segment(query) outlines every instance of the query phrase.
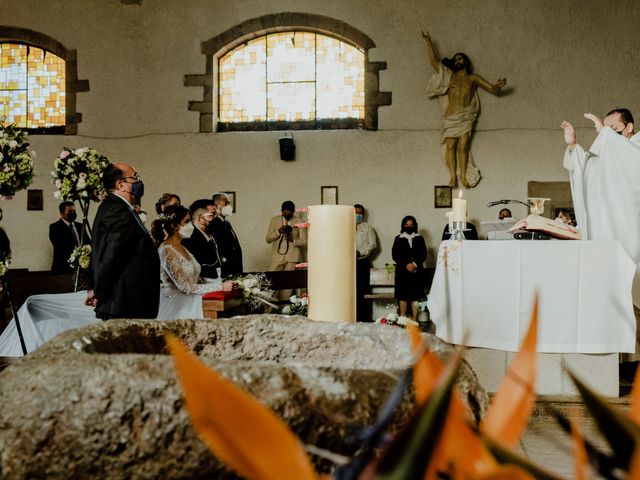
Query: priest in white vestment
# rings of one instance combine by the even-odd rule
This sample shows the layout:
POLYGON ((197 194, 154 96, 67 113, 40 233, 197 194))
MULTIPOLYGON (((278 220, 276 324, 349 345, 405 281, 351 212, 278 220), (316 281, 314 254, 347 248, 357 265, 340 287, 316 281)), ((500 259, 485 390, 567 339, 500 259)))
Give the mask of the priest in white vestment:
MULTIPOLYGON (((584 240, 618 240, 623 248, 636 264, 636 272, 632 295, 637 321, 639 316, 640 300, 640 133, 634 134, 633 116, 628 109, 620 108, 608 113, 603 120, 592 114, 584 115, 594 123, 598 136, 587 151, 577 143, 575 128, 568 122, 562 122, 567 147, 563 164, 570 173, 571 188, 577 223, 584 240)), ((636 355, 625 355, 620 359, 624 361, 640 361, 640 342, 636 332, 636 355)))

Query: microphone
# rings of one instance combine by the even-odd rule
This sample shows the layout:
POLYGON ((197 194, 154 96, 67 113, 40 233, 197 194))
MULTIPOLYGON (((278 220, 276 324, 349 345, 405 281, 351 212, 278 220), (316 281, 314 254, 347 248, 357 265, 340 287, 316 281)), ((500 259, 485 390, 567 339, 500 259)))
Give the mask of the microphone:
POLYGON ((503 204, 507 204, 511 201, 507 200, 500 200, 496 201, 488 202, 487 207, 492 207, 496 205, 503 204))

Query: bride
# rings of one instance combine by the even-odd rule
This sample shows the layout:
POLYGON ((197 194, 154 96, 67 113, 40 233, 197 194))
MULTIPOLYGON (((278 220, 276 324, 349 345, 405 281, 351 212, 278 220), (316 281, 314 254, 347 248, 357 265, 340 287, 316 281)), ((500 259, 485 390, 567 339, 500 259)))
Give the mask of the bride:
MULTIPOLYGON (((203 319, 202 295, 211 291, 232 289, 233 283, 229 281, 223 283, 219 280, 200 280, 200 266, 195 259, 181 244, 180 229, 190 222, 190 214, 186 208, 179 206, 167 207, 161 217, 153 222, 151 234, 158 245, 158 251, 161 262, 160 278, 162 282, 158 319, 164 320, 181 319, 203 319)), ((84 305, 86 290, 74 293, 34 295, 28 298, 17 313, 28 353, 33 351, 45 342, 64 331, 98 322, 92 308, 84 305)), ((22 353, 15 323, 12 319, 0 336, 0 357, 20 357, 22 353)))
POLYGON ((160 257, 161 269, 160 273, 162 284, 158 319, 166 320, 183 318, 196 319, 204 319, 202 308, 202 295, 209 292, 223 290, 228 291, 232 290, 233 282, 227 281, 223 283, 220 279, 200 279, 201 267, 193 256, 181 243, 182 237, 180 231, 190 225, 190 211, 181 205, 172 205, 167 207, 158 219, 154 221, 152 225, 151 234, 158 246, 158 252, 160 257))

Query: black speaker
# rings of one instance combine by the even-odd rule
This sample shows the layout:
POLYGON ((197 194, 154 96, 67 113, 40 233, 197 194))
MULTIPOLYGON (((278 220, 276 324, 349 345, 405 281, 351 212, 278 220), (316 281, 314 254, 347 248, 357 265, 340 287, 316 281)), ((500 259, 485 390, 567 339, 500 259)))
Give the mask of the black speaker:
POLYGON ((279 139, 280 155, 281 160, 287 161, 291 161, 295 159, 295 146, 294 141, 292 137, 283 137, 279 139))

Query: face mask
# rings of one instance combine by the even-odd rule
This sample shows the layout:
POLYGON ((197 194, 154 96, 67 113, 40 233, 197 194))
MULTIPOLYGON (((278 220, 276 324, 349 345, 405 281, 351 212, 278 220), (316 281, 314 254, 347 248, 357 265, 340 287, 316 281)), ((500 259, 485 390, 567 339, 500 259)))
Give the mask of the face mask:
POLYGON ((143 181, 139 181, 139 182, 131 184, 131 194, 137 198, 138 199, 142 198, 144 194, 144 185, 143 181))
POLYGON ((356 217, 356 223, 360 223, 364 220, 364 216, 361 214, 356 214, 355 219, 356 217))
POLYGON ((181 227, 180 230, 180 235, 184 238, 190 238, 192 234, 194 229, 194 225, 190 222, 181 227))
POLYGON ((415 233, 416 231, 416 227, 414 226, 403 226, 401 231, 409 234, 415 233))
POLYGON ((233 207, 230 205, 225 205, 220 211, 221 215, 225 217, 231 216, 233 213, 233 207))
POLYGON ((76 220, 77 216, 76 212, 71 212, 67 214, 67 220, 69 223, 73 223, 76 220))

